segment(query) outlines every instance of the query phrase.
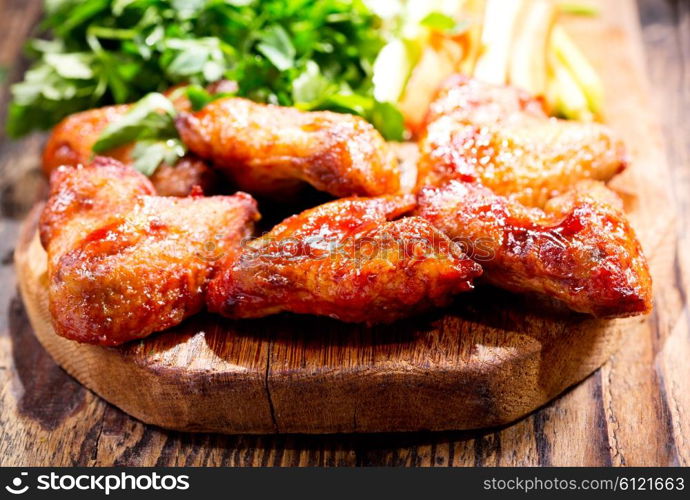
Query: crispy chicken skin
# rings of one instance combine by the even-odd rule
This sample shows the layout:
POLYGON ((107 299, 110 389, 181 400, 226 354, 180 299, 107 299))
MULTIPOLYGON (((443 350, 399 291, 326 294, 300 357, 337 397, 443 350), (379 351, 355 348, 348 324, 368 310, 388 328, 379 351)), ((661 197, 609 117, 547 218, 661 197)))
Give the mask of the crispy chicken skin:
POLYGON ((324 315, 347 322, 387 323, 429 308, 447 304, 453 295, 471 289, 473 279, 481 274, 481 268, 462 253, 459 247, 421 218, 414 217, 392 220, 414 207, 414 196, 355 198, 340 199, 292 216, 227 260, 209 286, 208 309, 232 318, 256 318, 284 311, 303 314, 324 315))
POLYGON ((194 155, 187 154, 177 161, 176 165, 161 164, 151 176, 150 179, 156 190, 156 193, 161 196, 186 196, 193 193, 194 189, 198 186, 204 194, 214 194, 219 192, 219 188, 220 180, 216 172, 203 161, 194 155))
POLYGON ((456 75, 447 82, 430 108, 427 127, 420 142, 419 185, 439 186, 451 179, 479 182, 500 195, 509 195, 524 205, 543 207, 548 199, 561 193, 576 181, 584 179, 607 180, 624 170, 626 162, 623 144, 602 124, 566 121, 548 117, 540 101, 517 89, 506 86, 495 86, 456 75))
POLYGON ((75 235, 89 232, 117 215, 117 210, 127 210, 139 196, 156 194, 154 188, 147 178, 109 157, 97 157, 87 168, 59 167, 51 173, 50 183, 51 189, 49 198, 40 218, 40 237, 43 246, 47 251, 50 245, 56 255, 64 253, 71 245, 75 235))
MULTIPOLYGON (((132 105, 124 104, 93 109, 69 115, 54 127, 43 150, 42 160, 44 172, 49 175, 56 168, 63 165, 69 165, 73 166, 89 163, 93 156, 92 147, 107 126, 123 117, 129 110, 132 105)), ((131 145, 116 148, 108 152, 108 156, 126 163, 131 161, 131 145)))
POLYGON ((49 306, 55 330, 61 336, 82 342, 105 345, 118 345, 171 327, 201 310, 204 304, 205 288, 223 254, 229 252, 250 234, 253 223, 258 217, 255 200, 241 192, 233 196, 197 197, 168 197, 152 196, 153 188, 148 180, 133 169, 110 159, 100 159, 90 166, 59 167, 51 176, 51 195, 42 215, 40 227, 41 240, 48 253, 49 306))
MULTIPOLYGON (((92 147, 106 127, 124 116, 132 106, 125 104, 94 109, 74 114, 67 117, 54 127, 43 151, 43 170, 48 175, 60 165, 70 165, 87 164, 91 162, 93 155, 92 147)), ((206 193, 213 193, 218 182, 217 174, 202 161, 192 155, 187 155, 174 165, 161 164, 151 179, 158 194, 164 196, 187 196, 192 190, 197 185, 206 193)), ((125 145, 108 151, 106 155, 125 163, 131 163, 132 145, 125 145)), ((189 109, 181 103, 177 105, 185 109, 189 109)))
POLYGON ((635 235, 623 213, 620 199, 601 182, 586 180, 578 183, 568 192, 549 201, 544 209, 528 208, 509 198, 497 195, 479 184, 453 181, 441 188, 425 187, 419 194, 416 214, 428 220, 455 241, 461 240, 472 247, 476 259, 481 261, 485 278, 494 285, 516 292, 538 292, 557 298, 573 310, 601 317, 619 317, 647 313, 651 308, 651 280, 647 264, 635 235))
POLYGON ((372 196, 397 193, 399 188, 399 171, 394 156, 381 136, 368 122, 356 116, 323 111, 315 112, 304 112, 294 108, 260 104, 241 98, 224 98, 211 102, 197 113, 181 113, 177 119, 177 126, 183 141, 193 153, 211 162, 235 182, 239 189, 266 197, 279 197, 294 194, 305 181, 320 190, 338 197, 355 195, 372 196))

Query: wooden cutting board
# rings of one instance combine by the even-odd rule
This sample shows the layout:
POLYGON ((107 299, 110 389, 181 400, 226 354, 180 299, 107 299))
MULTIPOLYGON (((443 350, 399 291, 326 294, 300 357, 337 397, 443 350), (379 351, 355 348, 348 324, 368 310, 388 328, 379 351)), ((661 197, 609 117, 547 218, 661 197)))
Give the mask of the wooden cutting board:
MULTIPOLYGON (((285 315, 259 320, 235 322, 203 314, 171 330, 120 348, 105 348, 78 344, 56 336, 50 325, 47 309, 45 255, 36 237, 36 223, 40 207, 36 207, 25 223, 15 255, 21 291, 35 334, 46 349, 65 370, 105 399, 143 421, 171 429, 233 433, 317 433, 463 429, 502 425, 529 413, 596 370, 617 349, 625 335, 641 325, 644 318, 602 321, 564 311, 552 304, 487 288, 459 297, 452 307, 388 326, 367 328, 319 318, 285 315)), ((602 1, 599 18, 571 19, 566 26, 601 72, 607 91, 607 121, 627 140, 633 160, 631 168, 613 183, 624 195, 631 218, 653 267, 663 259, 661 240, 674 220, 667 196, 668 176, 657 134, 646 93, 638 28, 631 1, 602 1)))

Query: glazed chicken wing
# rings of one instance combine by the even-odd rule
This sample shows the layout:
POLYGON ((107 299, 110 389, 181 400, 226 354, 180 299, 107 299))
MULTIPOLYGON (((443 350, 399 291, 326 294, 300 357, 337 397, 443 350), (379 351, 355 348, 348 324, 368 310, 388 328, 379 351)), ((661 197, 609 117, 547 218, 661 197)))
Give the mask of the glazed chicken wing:
POLYGON ((268 197, 279 197, 294 194, 305 182, 320 190, 338 197, 355 195, 372 196, 397 193, 399 189, 400 175, 394 156, 381 136, 368 122, 356 116, 327 112, 304 112, 294 108, 260 104, 242 98, 224 98, 211 102, 196 114, 184 113, 178 116, 177 127, 184 142, 192 152, 209 161, 228 175, 241 190, 268 197))
POLYGON ((40 227, 41 240, 48 253, 49 307, 56 332, 61 336, 83 342, 105 345, 117 345, 173 326, 202 309, 206 284, 213 274, 220 258, 247 237, 258 215, 254 200, 244 193, 228 196, 202 197, 152 197, 153 188, 148 179, 134 170, 111 159, 98 159, 94 165, 58 168, 51 177, 51 195, 42 215, 40 227))
POLYGON ((75 234, 86 234, 119 214, 116 209, 127 210, 139 196, 154 195, 155 191, 149 179, 109 157, 96 157, 92 163, 86 168, 59 167, 51 173, 50 182, 51 190, 49 199, 41 215, 40 236, 43 247, 48 250, 49 244, 54 251, 53 256, 64 253, 71 245, 75 234))
POLYGON ((416 214, 428 220, 454 240, 469 246, 475 259, 481 261, 486 279, 494 285, 516 292, 539 292, 559 299, 573 310, 601 317, 627 316, 649 312, 651 305, 651 280, 647 264, 635 235, 624 215, 618 197, 601 183, 594 181, 581 181, 565 194, 549 201, 544 209, 528 208, 509 198, 497 195, 479 184, 453 181, 441 188, 428 187, 421 190, 416 214))
POLYGON ((256 318, 284 311, 305 314, 323 315, 349 322, 381 323, 390 322, 428 308, 447 304, 453 295, 471 289, 473 279, 481 274, 481 268, 462 254, 459 247, 425 221, 416 217, 391 220, 414 207, 414 198, 409 196, 397 197, 386 196, 375 198, 352 198, 336 200, 290 217, 227 261, 209 287, 208 309, 232 318, 256 318))
MULTIPOLYGON (((66 165, 73 166, 90 163, 94 154, 92 148, 107 126, 120 119, 131 109, 131 105, 125 104, 94 109, 70 115, 55 126, 47 142, 43 152, 43 170, 48 175, 59 166, 66 165)), ((151 178, 158 194, 166 196, 187 196, 197 185, 206 193, 213 192, 218 181, 216 173, 197 157, 188 154, 174 165, 161 164, 151 178)), ((132 144, 115 148, 107 152, 107 156, 125 163, 132 163, 132 144)), ((187 109, 182 103, 178 103, 183 109, 187 109)))
POLYGON ((548 199, 563 192, 570 184, 583 179, 608 180, 625 168, 626 163, 623 145, 608 128, 600 124, 575 122, 548 118, 540 101, 515 88, 504 86, 495 86, 455 75, 446 85, 430 108, 427 128, 420 142, 419 184, 437 186, 454 179, 481 183, 499 195, 509 195, 524 205, 543 207, 548 199))
MULTIPOLYGON (((69 115, 53 128, 44 148, 42 156, 43 171, 48 175, 56 168, 63 165, 74 166, 81 164, 88 164, 94 155, 92 147, 107 126, 125 116, 130 109, 132 105, 124 104, 93 109, 69 115)), ((115 148, 108 152, 108 156, 124 163, 130 162, 132 145, 127 145, 122 147, 115 148)))

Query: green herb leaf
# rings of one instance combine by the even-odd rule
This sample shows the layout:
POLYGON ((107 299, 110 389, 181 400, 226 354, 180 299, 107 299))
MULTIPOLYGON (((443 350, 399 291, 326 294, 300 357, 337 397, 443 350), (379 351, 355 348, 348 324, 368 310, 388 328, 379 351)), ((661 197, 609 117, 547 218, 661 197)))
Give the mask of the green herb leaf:
POLYGON ((292 96, 294 103, 298 106, 302 106, 310 107, 322 101, 330 88, 332 87, 330 82, 321 73, 318 64, 313 61, 308 61, 305 70, 293 81, 292 96))
POLYGON ((108 126, 103 132, 92 148, 95 153, 101 153, 116 147, 139 140, 155 138, 175 138, 177 134, 174 124, 175 109, 170 101, 160 93, 151 93, 135 104, 130 111, 121 118, 108 126))
POLYGON ((92 63, 92 58, 89 54, 77 53, 66 54, 50 53, 45 55, 45 62, 55 70, 57 74, 64 78, 71 79, 89 79, 93 77, 94 73, 90 66, 92 63))
POLYGON ((268 28, 261 37, 261 41, 257 46, 257 50, 263 54, 277 69, 284 71, 293 67, 296 51, 287 33, 283 27, 279 25, 274 25, 268 28))
POLYGON ((443 13, 434 11, 426 15, 420 22, 420 24, 429 28, 435 29, 441 31, 448 31, 452 30, 456 26, 456 22, 454 18, 443 13))
MULTIPOLYGON (((126 0, 46 0, 45 17, 41 25, 48 38, 31 40, 26 49, 33 62, 23 81, 13 86, 6 126, 9 135, 18 136, 35 129, 50 127, 70 113, 117 102, 130 102, 182 82, 202 86, 223 78, 233 80, 237 86, 236 94, 253 100, 309 109, 329 109, 360 114, 368 119, 374 107, 372 72, 374 60, 386 41, 381 19, 372 13, 362 0, 126 0)), ((197 92, 197 106, 208 100, 197 92)), ((107 136, 99 147, 114 142, 107 136)))
POLYGON ((373 107, 374 103, 373 98, 355 94, 336 94, 329 97, 324 106, 324 109, 333 109, 337 111, 359 115, 365 117, 373 107))
POLYGON ((464 20, 459 22, 451 16, 447 15, 443 13, 434 11, 425 16, 420 22, 421 25, 434 30, 455 35, 459 35, 468 29, 471 25, 470 20, 464 20))
POLYGON ((189 85, 186 89, 186 95, 190 102, 193 110, 197 111, 201 109, 213 100, 213 96, 204 88, 198 85, 189 85))
POLYGON ((151 176, 162 163, 173 165, 186 154, 186 149, 183 143, 178 139, 158 140, 151 139, 139 141, 136 143, 132 151, 132 156, 134 160, 133 165, 135 169, 147 176, 151 176))
POLYGON ((187 19, 192 18, 198 15, 204 6, 207 0, 172 0, 172 7, 177 11, 179 16, 183 19, 187 19))
POLYGON ((368 118, 371 123, 379 130, 386 139, 394 141, 402 141, 405 137, 405 131, 404 118, 402 114, 395 105, 385 102, 376 102, 370 112, 368 118))
POLYGON ((198 85, 190 85, 184 88, 185 94, 189 100, 194 111, 198 111, 211 102, 220 98, 232 96, 233 94, 229 92, 218 92, 213 94, 204 88, 198 85))

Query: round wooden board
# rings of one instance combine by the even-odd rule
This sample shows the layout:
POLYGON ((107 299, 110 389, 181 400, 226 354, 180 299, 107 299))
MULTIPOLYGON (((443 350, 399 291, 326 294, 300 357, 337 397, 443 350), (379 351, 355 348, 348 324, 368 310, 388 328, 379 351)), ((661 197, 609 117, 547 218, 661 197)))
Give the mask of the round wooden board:
POLYGON ((639 326, 641 319, 602 321, 564 311, 533 298, 520 297, 488 288, 458 297, 453 307, 391 325, 372 328, 349 325, 322 318, 285 315, 259 320, 233 322, 204 313, 169 331, 115 349, 81 344, 57 336, 51 327, 47 305, 46 255, 38 240, 36 226, 41 206, 36 206, 24 224, 15 255, 21 292, 33 327, 41 344, 69 374, 111 403, 144 422, 171 429, 228 433, 327 433, 467 429, 507 424, 539 407, 598 368, 615 351, 625 330, 639 326))

